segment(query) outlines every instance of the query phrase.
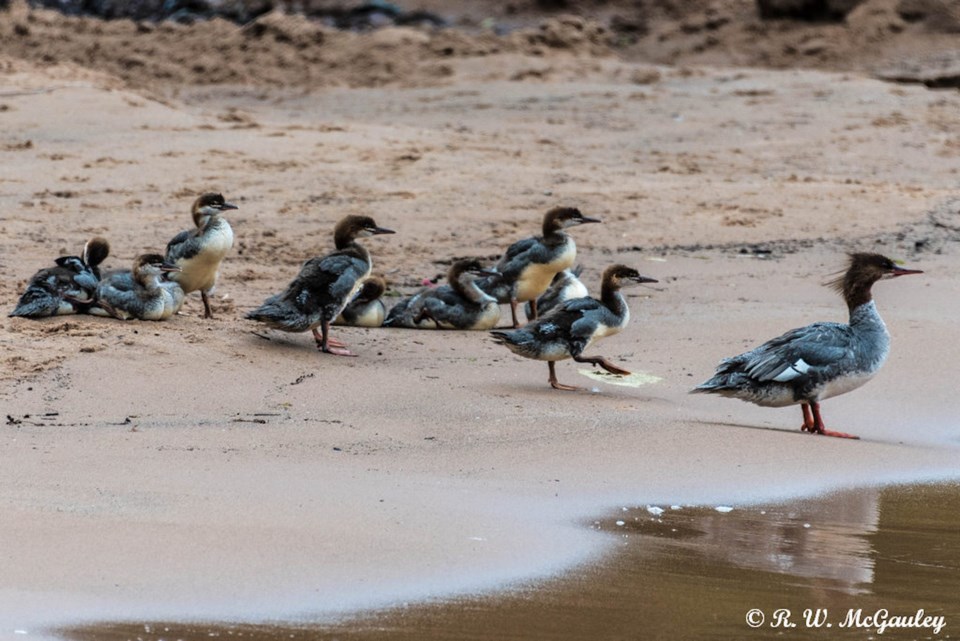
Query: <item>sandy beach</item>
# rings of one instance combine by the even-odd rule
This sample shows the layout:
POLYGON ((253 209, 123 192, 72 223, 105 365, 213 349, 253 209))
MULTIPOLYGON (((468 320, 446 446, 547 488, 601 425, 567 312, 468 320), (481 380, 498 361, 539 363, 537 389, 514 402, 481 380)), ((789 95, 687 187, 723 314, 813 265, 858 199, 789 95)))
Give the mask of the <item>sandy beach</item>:
MULTIPOLYGON (((269 83, 137 84, 102 69, 0 56, 0 296, 10 310, 32 273, 98 234, 112 243, 107 268, 121 268, 189 226, 190 202, 203 191, 220 191, 240 208, 228 216, 237 239, 222 267, 209 321, 196 293, 169 322, 124 322, 86 316, 0 319, 0 402, 6 422, 0 434, 0 638, 44 638, 54 626, 127 619, 262 621, 325 620, 362 609, 480 591, 554 575, 602 557, 610 543, 583 525, 623 503, 739 504, 816 494, 836 488, 956 477, 960 435, 953 369, 960 343, 957 239, 960 235, 960 92, 885 82, 862 72, 708 66, 664 66, 582 51, 535 55, 520 50, 446 60, 442 76, 382 86, 275 86, 269 83), (570 360, 558 365, 559 378, 594 390, 568 394, 549 389, 545 364, 517 358, 481 333, 339 328, 335 334, 360 355, 353 359, 318 354, 310 336, 266 331, 241 317, 291 280, 304 260, 331 250, 333 224, 345 214, 368 214, 398 234, 365 240, 377 272, 400 294, 444 272, 454 256, 494 260, 508 243, 538 231, 543 212, 555 205, 574 205, 604 222, 574 230, 586 284, 596 293, 603 267, 618 261, 660 281, 629 291, 631 325, 593 350, 651 379, 638 387, 588 379, 570 360), (801 435, 799 408, 765 409, 731 400, 687 395, 721 359, 803 323, 847 319, 843 300, 823 285, 855 250, 882 252, 926 273, 877 285, 875 297, 893 338, 892 354, 876 381, 823 405, 829 426, 861 435, 860 442, 801 435)), ((388 29, 375 36, 388 49, 422 38, 416 30, 388 29)))

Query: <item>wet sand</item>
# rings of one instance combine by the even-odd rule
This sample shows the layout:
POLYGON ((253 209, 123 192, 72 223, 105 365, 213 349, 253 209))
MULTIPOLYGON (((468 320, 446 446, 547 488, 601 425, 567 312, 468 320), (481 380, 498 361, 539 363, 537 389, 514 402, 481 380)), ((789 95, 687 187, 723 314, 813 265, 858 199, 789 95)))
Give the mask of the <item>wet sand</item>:
MULTIPOLYGON (((629 64, 601 60, 589 80, 555 72, 546 83, 485 81, 484 66, 473 59, 458 66, 456 87, 337 90, 309 94, 237 87, 193 88, 159 101, 91 76, 80 80, 61 69, 19 68, 0 77, 3 174, 0 179, 0 296, 12 305, 28 276, 59 254, 77 252, 91 235, 107 235, 114 248, 107 267, 121 267, 187 226, 189 203, 202 190, 220 190, 241 207, 231 218, 238 239, 222 270, 211 322, 202 320, 197 296, 169 323, 123 323, 87 317, 0 321, 0 398, 6 418, 0 450, 0 546, 8 551, 0 582, 0 634, 114 619, 243 621, 325 619, 360 609, 480 591, 551 576, 604 555, 616 542, 583 526, 613 507, 653 503, 712 504, 770 500, 857 485, 956 476, 958 403, 951 376, 958 336, 956 265, 960 96, 842 74, 724 69, 669 70, 653 85, 627 83, 629 64), (517 359, 479 334, 344 329, 337 332, 361 357, 341 360, 317 354, 309 337, 265 332, 241 320, 242 313, 285 285, 305 258, 330 249, 332 224, 346 213, 368 213, 399 234, 368 241, 377 268, 399 292, 444 271, 451 256, 496 256, 507 243, 536 231, 547 207, 574 204, 605 223, 574 231, 591 289, 607 263, 628 262, 662 283, 631 292, 632 325, 598 346, 598 353, 662 381, 636 388, 599 384, 560 363, 560 380, 597 387, 598 393, 562 394, 547 388, 545 365, 517 359), (857 443, 799 435, 799 409, 768 410, 725 399, 689 397, 686 390, 707 377, 718 360, 802 323, 845 319, 842 301, 821 285, 854 249, 883 251, 928 273, 876 286, 877 301, 893 335, 893 354, 876 381, 823 407, 830 426, 862 435, 857 443)), ((543 71, 542 61, 509 56, 494 62, 543 71)))
POLYGON ((779 634, 801 639, 925 638, 954 638, 960 615, 955 595, 960 587, 960 549, 957 545, 960 486, 951 484, 846 490, 806 500, 773 505, 698 507, 665 504, 622 507, 613 516, 594 522, 590 527, 610 542, 610 550, 599 562, 580 566, 556 580, 530 583, 497 595, 457 599, 393 609, 327 626, 190 624, 163 622, 94 625, 61 631, 66 638, 75 640, 180 638, 188 641, 211 638, 276 639, 417 639, 444 640, 551 639, 697 639, 772 638, 779 634))

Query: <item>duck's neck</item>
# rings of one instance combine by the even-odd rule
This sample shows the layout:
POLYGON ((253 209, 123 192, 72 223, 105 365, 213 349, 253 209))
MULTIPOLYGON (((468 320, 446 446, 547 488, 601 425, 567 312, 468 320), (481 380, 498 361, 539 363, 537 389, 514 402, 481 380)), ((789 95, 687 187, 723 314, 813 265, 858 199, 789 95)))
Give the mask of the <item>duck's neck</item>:
POLYGON ((161 283, 161 275, 149 274, 147 275, 141 275, 139 279, 142 286, 148 291, 152 293, 160 289, 161 283))
POLYGON ((476 279, 467 275, 463 275, 451 282, 451 285, 456 292, 464 298, 477 305, 496 300, 495 298, 482 291, 477 283, 476 279))
POLYGON ((875 301, 870 300, 850 310, 850 319, 849 323, 852 328, 863 331, 878 331, 883 333, 887 333, 885 324, 876 307, 875 301))
POLYGON ((625 299, 621 292, 619 287, 615 287, 606 283, 602 285, 601 298, 601 302, 614 314, 618 317, 622 317, 628 313, 628 307, 625 299))
POLYGON ((848 275, 844 283, 842 293, 852 317, 855 310, 864 305, 872 302, 872 288, 873 282, 866 282, 858 281, 854 278, 848 275))
POLYGON ((350 254, 365 261, 367 264, 372 266, 372 260, 368 250, 351 237, 347 242, 336 242, 337 251, 350 254))
POLYGON ((543 224, 543 241, 549 245, 554 245, 561 244, 567 241, 569 237, 563 230, 563 228, 553 221, 548 221, 543 224))

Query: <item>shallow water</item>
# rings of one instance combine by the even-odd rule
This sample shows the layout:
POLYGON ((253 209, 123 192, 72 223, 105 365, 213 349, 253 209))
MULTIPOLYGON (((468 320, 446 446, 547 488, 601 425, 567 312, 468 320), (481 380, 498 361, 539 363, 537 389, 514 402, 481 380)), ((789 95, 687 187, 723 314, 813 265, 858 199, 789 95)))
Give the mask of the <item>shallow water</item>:
POLYGON ((616 549, 597 564, 579 567, 560 578, 493 595, 454 599, 368 614, 331 625, 252 625, 149 623, 107 623, 58 631, 63 638, 87 641, 92 639, 193 640, 216 638, 269 639, 409 640, 752 639, 960 639, 960 483, 846 491, 812 499, 770 506, 735 507, 638 506, 625 508, 588 526, 616 539, 616 549))

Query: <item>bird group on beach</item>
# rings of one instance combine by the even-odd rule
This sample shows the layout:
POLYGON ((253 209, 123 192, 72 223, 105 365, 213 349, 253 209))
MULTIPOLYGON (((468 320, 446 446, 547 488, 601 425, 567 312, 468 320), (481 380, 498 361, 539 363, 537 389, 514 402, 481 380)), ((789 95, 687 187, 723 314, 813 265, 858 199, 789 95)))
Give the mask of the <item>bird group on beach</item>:
MULTIPOLYGON (((337 356, 355 356, 345 343, 331 336, 331 325, 374 327, 488 331, 493 340, 521 357, 548 362, 548 382, 555 390, 579 390, 558 380, 555 362, 569 359, 601 368, 612 375, 625 376, 631 373, 602 356, 586 354, 599 339, 621 332, 630 322, 630 309, 621 291, 626 286, 659 282, 624 264, 611 264, 602 273, 599 298, 591 297, 580 277, 575 240, 566 229, 600 221, 573 207, 554 207, 543 216, 541 234, 524 238, 507 247, 495 265, 468 258, 452 262, 444 285, 426 287, 386 308, 386 281, 372 273, 374 261, 360 239, 396 233, 367 216, 347 215, 334 226, 332 252, 307 259, 288 286, 245 314, 245 318, 283 332, 312 332, 318 351, 337 356), (510 308, 510 327, 498 328, 501 304, 510 308), (521 324, 518 309, 523 302, 527 323, 521 324)), ((690 391, 732 397, 772 408, 800 404, 803 414, 802 430, 821 435, 856 438, 824 427, 819 402, 862 386, 878 372, 889 352, 890 337, 871 296, 876 281, 923 272, 904 268, 876 253, 853 253, 843 274, 829 284, 842 295, 849 309, 849 323, 820 322, 789 331, 745 353, 721 361, 713 377, 690 391)), ((88 240, 80 256, 62 256, 33 275, 10 316, 37 318, 69 314, 89 314, 119 319, 164 320, 178 313, 188 293, 200 291, 205 318, 213 318, 210 301, 221 263, 233 247, 234 233, 224 213, 238 208, 217 193, 202 194, 190 209, 194 226, 173 236, 163 253, 138 254, 130 269, 101 274, 100 267, 111 251, 107 240, 98 237, 88 240)))

